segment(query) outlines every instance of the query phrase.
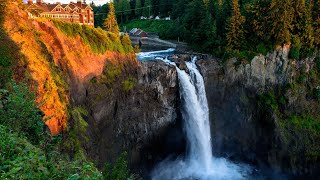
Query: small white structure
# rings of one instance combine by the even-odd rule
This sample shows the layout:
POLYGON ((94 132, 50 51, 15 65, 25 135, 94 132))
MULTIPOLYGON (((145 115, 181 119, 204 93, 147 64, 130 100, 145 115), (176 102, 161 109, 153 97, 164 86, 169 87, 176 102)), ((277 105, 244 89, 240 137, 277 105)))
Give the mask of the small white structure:
POLYGON ((160 18, 161 17, 157 16, 156 15, 155 20, 160 20, 160 18))

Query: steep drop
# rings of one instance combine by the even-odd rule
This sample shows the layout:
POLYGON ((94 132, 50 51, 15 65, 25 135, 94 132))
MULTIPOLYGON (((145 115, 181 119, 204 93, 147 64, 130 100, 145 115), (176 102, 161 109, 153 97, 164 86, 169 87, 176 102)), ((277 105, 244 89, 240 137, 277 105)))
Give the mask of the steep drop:
POLYGON ((212 156, 211 141, 209 118, 209 110, 205 90, 203 78, 195 64, 196 58, 193 58, 191 62, 186 62, 189 71, 189 75, 187 72, 176 67, 178 75, 180 90, 180 97, 182 105, 182 117, 184 121, 184 128, 188 143, 186 155, 175 160, 169 158, 158 164, 151 174, 152 178, 156 180, 159 179, 213 179, 244 179, 248 173, 249 168, 230 163, 225 158, 215 158, 212 156))

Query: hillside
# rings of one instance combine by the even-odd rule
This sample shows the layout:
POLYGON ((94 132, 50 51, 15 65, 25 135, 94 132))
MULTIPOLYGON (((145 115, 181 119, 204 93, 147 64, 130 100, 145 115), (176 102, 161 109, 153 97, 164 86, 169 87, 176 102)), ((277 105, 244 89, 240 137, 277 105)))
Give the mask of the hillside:
POLYGON ((69 93, 72 88, 71 86, 77 84, 74 82, 83 82, 102 73, 106 61, 117 63, 123 63, 124 59, 133 60, 133 56, 129 54, 134 51, 129 43, 115 34, 105 31, 75 24, 43 19, 29 20, 25 11, 23 11, 24 5, 17 1, 8 3, 3 7, 3 32, 5 36, 11 43, 3 43, 8 47, 2 47, 10 50, 11 50, 10 44, 18 46, 19 44, 18 52, 13 52, 14 56, 18 56, 12 64, 12 67, 19 65, 19 67, 13 69, 13 73, 21 80, 27 80, 31 87, 36 91, 37 97, 36 99, 45 115, 43 119, 49 119, 46 122, 50 129, 52 134, 57 134, 67 126, 69 98, 69 93))
MULTIPOLYGON (((87 114, 86 110, 77 105, 77 98, 83 84, 106 73, 106 64, 112 64, 120 74, 125 66, 134 68, 137 64, 129 37, 86 26, 49 19, 29 19, 23 2, 19 0, 3 0, 0 5, 0 120, 1 142, 0 146, 1 154, 0 162, 1 178, 26 179, 34 178, 41 179, 45 177, 54 179, 87 178, 102 179, 102 175, 86 156, 81 145, 82 138, 86 139, 87 122, 82 119, 87 114)), ((124 175, 128 177, 126 166, 124 166, 124 175)), ((122 159, 121 164, 126 163, 126 159, 122 159)), ((109 76, 104 78, 108 80, 109 76)))

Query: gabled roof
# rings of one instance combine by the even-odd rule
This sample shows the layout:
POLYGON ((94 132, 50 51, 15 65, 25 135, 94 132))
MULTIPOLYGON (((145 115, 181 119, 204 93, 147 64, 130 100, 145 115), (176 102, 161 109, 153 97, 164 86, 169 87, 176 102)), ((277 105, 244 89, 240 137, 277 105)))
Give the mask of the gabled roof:
MULTIPOLYGON (((49 10, 52 11, 57 8, 59 7, 60 8, 64 8, 59 4, 55 4, 55 6, 51 6, 51 4, 50 4, 48 5, 47 5, 49 10), (53 8, 53 9, 50 8, 54 7, 53 8)), ((54 5, 54 4, 53 3, 53 5, 54 5)))
POLYGON ((90 5, 84 4, 79 4, 72 2, 68 3, 70 4, 60 4, 62 3, 50 4, 42 3, 41 5, 37 4, 34 4, 28 5, 28 9, 40 9, 45 12, 50 12, 54 10, 54 9, 58 7, 65 8, 70 8, 72 12, 73 11, 75 10, 86 9, 93 10, 90 5))

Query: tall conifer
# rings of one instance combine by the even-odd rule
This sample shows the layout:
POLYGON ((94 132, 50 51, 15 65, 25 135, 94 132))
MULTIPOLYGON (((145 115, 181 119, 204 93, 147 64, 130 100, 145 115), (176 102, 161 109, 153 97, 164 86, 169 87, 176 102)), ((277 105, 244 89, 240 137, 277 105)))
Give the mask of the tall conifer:
POLYGON ((119 34, 119 29, 115 14, 115 11, 113 3, 109 3, 109 10, 108 15, 103 24, 103 27, 108 31, 112 32, 116 34, 119 34))
POLYGON ((241 15, 239 4, 238 0, 232 0, 232 15, 228 22, 226 39, 227 41, 227 45, 229 49, 239 50, 244 39, 245 32, 244 31, 243 25, 245 21, 245 17, 241 15))
POLYGON ((139 17, 142 15, 142 8, 141 10, 142 7, 141 0, 136 0, 135 9, 135 14, 138 18, 139 17))
POLYGON ((269 14, 269 18, 268 18, 271 28, 271 34, 273 38, 275 45, 280 45, 284 43, 289 43, 291 40, 291 36, 292 36, 291 32, 293 28, 293 23, 294 11, 293 7, 292 0, 272 0, 271 2, 269 14))

